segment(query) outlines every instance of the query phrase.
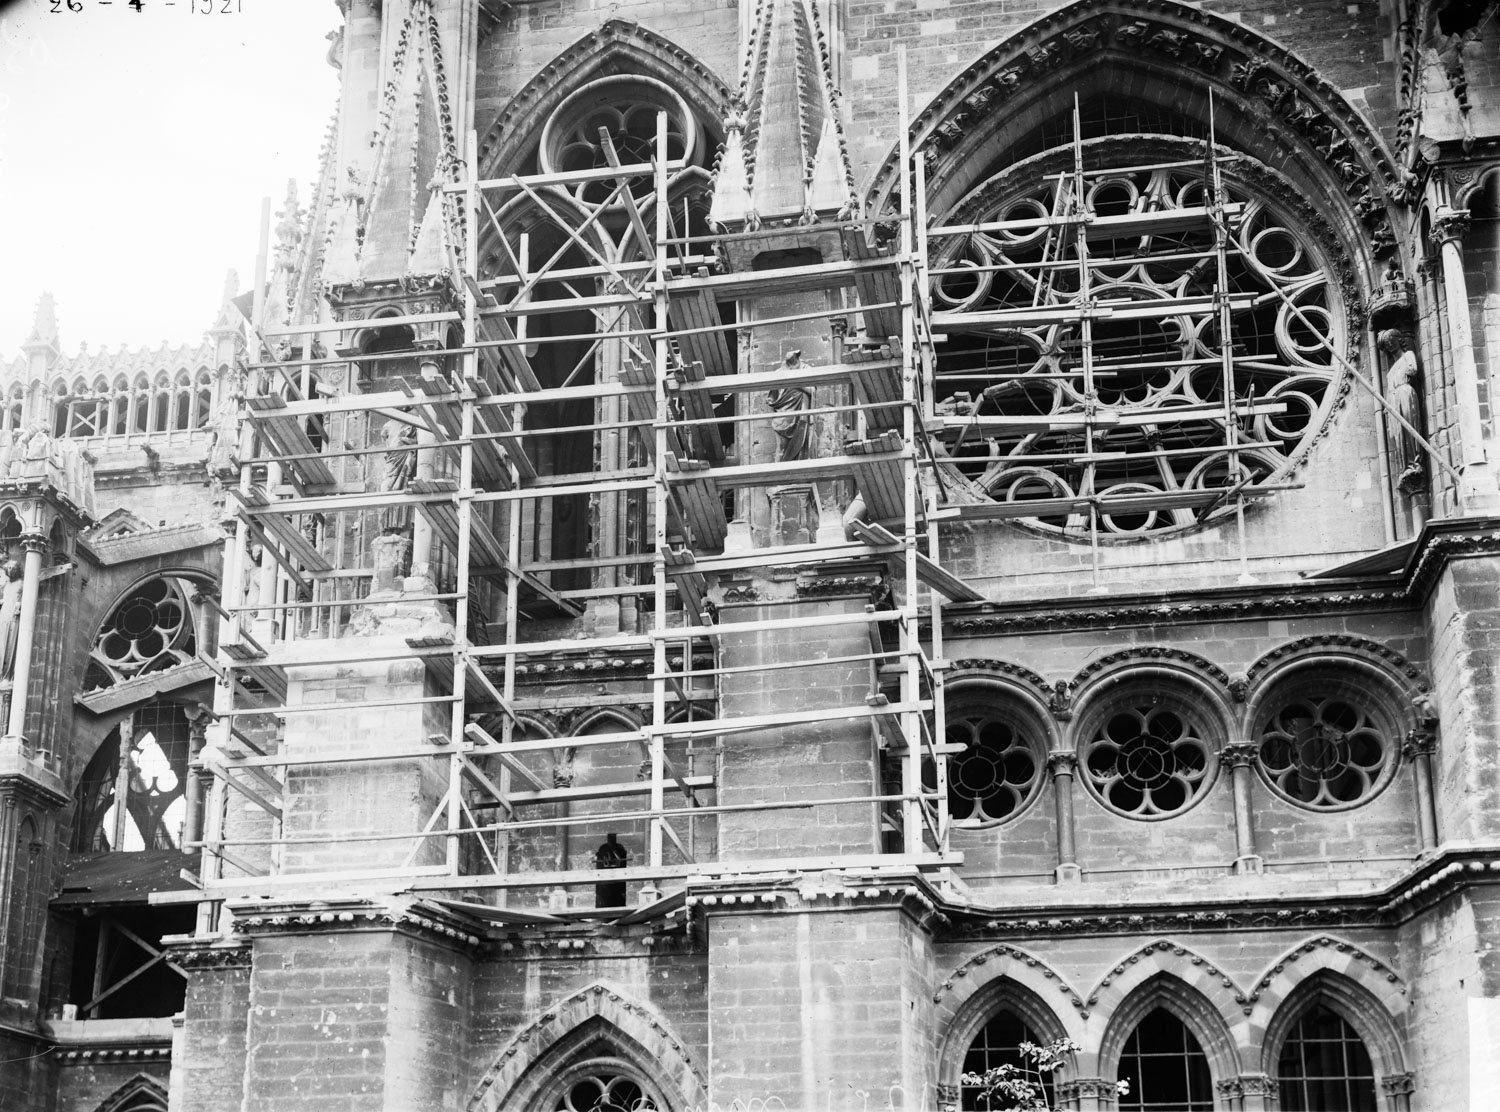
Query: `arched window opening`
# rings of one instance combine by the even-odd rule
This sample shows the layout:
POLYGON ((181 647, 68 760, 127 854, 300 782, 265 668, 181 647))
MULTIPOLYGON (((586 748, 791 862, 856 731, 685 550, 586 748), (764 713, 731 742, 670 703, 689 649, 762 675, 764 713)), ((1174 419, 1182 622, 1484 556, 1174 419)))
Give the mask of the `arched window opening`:
POLYGON ((121 375, 115 381, 109 393, 109 423, 108 430, 111 435, 122 436, 128 432, 131 406, 131 394, 129 382, 121 375))
POLYGON ((3 432, 13 432, 25 428, 25 414, 26 388, 19 383, 12 386, 7 392, 6 403, 3 415, 3 432))
POLYGON ((46 878, 43 857, 43 845, 38 825, 33 816, 27 815, 18 827, 9 881, 10 907, 3 975, 3 996, 22 999, 31 993, 31 975, 34 960, 39 948, 41 925, 44 911, 46 878))
POLYGON ((199 369, 195 380, 193 428, 205 428, 212 420, 213 406, 213 396, 212 377, 206 369, 199 369))
MULTIPOLYGON (((1022 1018, 1008 1009, 1002 1009, 995 1014, 976 1035, 964 1058, 963 1073, 983 1075, 990 1070, 1005 1066, 1013 1067, 1020 1071, 1017 1078, 1034 1083, 1045 1095, 1047 1108, 1055 1107, 1055 1083, 1053 1075, 1040 1076, 1033 1070, 1031 1061, 1023 1056, 1020 1049, 1022 1042, 1040 1046, 1045 1040, 1022 1018)), ((996 1096, 987 1098, 981 1085, 965 1084, 961 1086, 962 1109, 967 1110, 1002 1110, 1029 1107, 996 1096)))
POLYGON ((1104 806, 1130 818, 1159 819, 1181 814, 1201 799, 1215 778, 1218 763, 1213 759, 1218 740, 1211 718, 1187 691, 1141 680, 1110 696, 1085 717, 1080 733, 1085 740, 1080 762, 1083 782, 1104 806))
POLYGON ((167 432, 170 425, 171 397, 172 391, 171 378, 164 372, 159 372, 153 385, 150 427, 151 432, 167 432))
POLYGON ((1254 726, 1259 770, 1263 780, 1273 793, 1292 803, 1315 810, 1332 811, 1355 807, 1372 799, 1392 781, 1399 759, 1402 724, 1396 696, 1374 677, 1336 662, 1302 669, 1274 686, 1256 710, 1254 726))
POLYGON ((137 376, 133 390, 131 431, 137 433, 147 433, 151 431, 150 423, 152 394, 150 383, 145 375, 137 376))
POLYGON ((1279 1057, 1277 1071, 1283 1112, 1376 1112, 1374 1066, 1365 1044, 1342 1015, 1320 1002, 1307 1009, 1288 1033, 1279 1057))
MULTIPOLYGON (((945 742, 964 748, 950 757, 947 776, 949 813, 954 822, 966 826, 991 826, 1021 813, 1038 792, 1043 779, 1041 775, 1047 745, 1039 729, 1004 696, 988 693, 983 686, 954 686, 948 697, 945 742)), ((930 760, 923 769, 928 790, 936 790, 936 780, 930 760)))
MULTIPOLYGON (((408 359, 367 359, 359 363, 358 386, 361 393, 371 393, 396 388, 395 379, 416 372, 415 355, 408 359)), ((391 354, 413 352, 415 345, 415 332, 409 325, 380 326, 378 317, 371 320, 372 330, 361 341, 360 354, 366 356, 379 356, 391 354)))
POLYGON ((186 431, 191 427, 192 407, 192 383, 187 370, 179 370, 176 375, 174 382, 173 428, 178 431, 186 431))
POLYGON ((1212 1078, 1207 1059, 1198 1041, 1181 1020, 1165 1008, 1156 1008, 1139 1023, 1126 1041, 1120 1060, 1118 1079, 1128 1083, 1128 1093, 1120 1097, 1119 1108, 1122 1112, 1212 1112, 1214 1105, 1212 1078))
POLYGON ((191 661, 197 650, 186 586, 181 580, 158 578, 148 581, 130 593, 109 615, 96 637, 85 679, 85 690, 97 689, 150 672, 160 671, 191 661))
POLYGON ((75 794, 75 822, 71 848, 75 853, 132 852, 180 848, 185 801, 190 726, 180 705, 156 701, 134 711, 106 737, 85 770, 75 794))

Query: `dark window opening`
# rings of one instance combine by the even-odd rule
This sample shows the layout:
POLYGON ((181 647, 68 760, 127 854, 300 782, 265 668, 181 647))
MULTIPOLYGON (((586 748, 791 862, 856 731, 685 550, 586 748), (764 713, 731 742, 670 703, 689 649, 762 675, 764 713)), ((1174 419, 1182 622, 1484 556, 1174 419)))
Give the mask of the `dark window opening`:
POLYGON ((1212 1080, 1207 1060, 1197 1040, 1177 1017, 1163 1008, 1157 1008, 1143 1019, 1127 1040, 1119 1065, 1119 1079, 1129 1083, 1129 1092, 1119 1099, 1120 1112, 1211 1112, 1214 1107, 1212 1080))
POLYGON ((1322 1003, 1304 1013, 1290 1032, 1280 1054, 1277 1072, 1280 1083, 1281 1108, 1287 1112, 1373 1112, 1377 1108, 1373 1065, 1364 1043, 1343 1017, 1322 1003))

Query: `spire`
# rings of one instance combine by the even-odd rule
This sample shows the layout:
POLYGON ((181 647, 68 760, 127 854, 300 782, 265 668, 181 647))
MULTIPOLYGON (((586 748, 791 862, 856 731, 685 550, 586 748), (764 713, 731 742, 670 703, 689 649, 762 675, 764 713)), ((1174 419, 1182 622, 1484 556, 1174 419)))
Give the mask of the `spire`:
POLYGON ((239 293, 239 279, 237 271, 231 268, 226 273, 224 285, 217 315, 208 333, 214 336, 237 333, 239 329, 240 312, 234 302, 239 293))
POLYGON ((735 223, 737 168, 732 157, 737 140, 747 196, 745 221, 796 219, 807 224, 849 211, 855 203, 854 182, 843 134, 838 91, 815 0, 763 0, 748 43, 739 97, 745 108, 742 126, 737 112, 726 121, 726 144, 715 193, 715 220, 724 225, 735 223))
POLYGON ((35 350, 59 353, 58 330, 55 313, 55 300, 51 292, 43 292, 38 301, 31 332, 22 347, 29 353, 35 350))

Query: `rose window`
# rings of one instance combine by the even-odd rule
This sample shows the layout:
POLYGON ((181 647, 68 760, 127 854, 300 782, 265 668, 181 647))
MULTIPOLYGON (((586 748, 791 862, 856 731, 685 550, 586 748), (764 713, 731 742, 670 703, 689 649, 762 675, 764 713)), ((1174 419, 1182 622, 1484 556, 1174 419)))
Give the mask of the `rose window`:
POLYGON ((1175 709, 1140 700, 1116 709, 1103 723, 1087 747, 1084 763, 1086 781, 1106 804, 1118 811, 1136 818, 1160 818, 1182 812, 1198 798, 1211 780, 1210 745, 1203 739, 1203 731, 1175 709))
POLYGON ((141 586, 116 607, 99 631, 92 653, 85 688, 106 686, 149 672, 159 671, 192 660, 196 652, 189 609, 183 590, 175 580, 154 579, 141 586))
MULTIPOLYGON (((666 111, 668 160, 692 159, 697 145, 697 129, 692 114, 680 96, 663 83, 645 77, 621 75, 591 82, 565 99, 549 119, 544 129, 538 158, 543 173, 573 172, 610 166, 608 153, 600 131, 606 132, 621 165, 644 164, 654 161, 658 111, 666 111)), ((592 207, 611 202, 616 183, 612 178, 566 186, 577 200, 592 207)), ((635 198, 647 197, 655 186, 650 174, 630 179, 629 188, 635 198)))
POLYGON ((948 339, 939 345, 934 390, 948 474, 974 495, 1015 506, 994 516, 1019 518, 1069 536, 1137 536, 1193 526, 1216 518, 1239 494, 1282 485, 1326 418, 1337 391, 1335 352, 1344 346, 1343 310, 1329 255, 1300 222, 1291 189, 1254 161, 1227 155, 1220 161, 1228 219, 1222 270, 1206 202, 1202 145, 1177 140, 1106 139, 1083 143, 1088 174, 1080 191, 1073 177, 1073 148, 1045 152, 1011 168, 971 193, 943 223, 972 228, 933 239, 933 328, 948 339), (1227 345, 1220 306, 1228 305, 1227 345))
MULTIPOLYGON (((1040 782, 1040 765, 1033 748, 1022 731, 991 710, 977 709, 967 712, 961 709, 948 715, 946 737, 948 744, 965 746, 963 752, 952 755, 948 765, 948 795, 950 817, 966 825, 981 825, 994 823, 1018 813, 1029 800, 1040 782)), ((930 772, 927 780, 932 787, 930 772)))
POLYGON ((1276 712, 1260 733, 1259 759, 1264 775, 1277 793, 1294 802, 1317 809, 1337 809, 1364 801, 1381 786, 1393 752, 1375 721, 1363 709, 1341 698, 1296 698, 1276 712))

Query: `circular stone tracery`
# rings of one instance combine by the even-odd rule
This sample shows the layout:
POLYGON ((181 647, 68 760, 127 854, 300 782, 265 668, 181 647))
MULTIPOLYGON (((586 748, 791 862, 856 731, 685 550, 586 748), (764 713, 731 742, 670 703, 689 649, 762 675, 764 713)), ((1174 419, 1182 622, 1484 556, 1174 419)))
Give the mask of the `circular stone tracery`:
POLYGON ((961 703, 947 715, 946 742, 966 748, 950 758, 948 769, 949 813, 953 820, 965 826, 992 825, 1018 814, 1032 798, 1040 783, 1040 761, 1023 725, 1000 707, 984 704, 965 706, 961 703))
POLYGON ((1083 758, 1084 780, 1107 806, 1129 817, 1151 819, 1168 817, 1186 810, 1200 797, 1212 779, 1210 747, 1201 728, 1175 706, 1157 704, 1148 694, 1114 706, 1091 736, 1083 758))
MULTIPOLYGON (((1226 154, 1221 163, 1228 201, 1237 208, 1222 285, 1235 299, 1229 325, 1232 368, 1226 376, 1223 338, 1213 295, 1221 283, 1211 224, 1192 214, 1205 206, 1202 145, 1166 137, 1101 138, 1084 144, 1086 166, 1153 165, 1091 178, 1083 192, 1094 219, 1148 212, 1186 214, 1151 233, 1089 234, 1089 299, 1097 306, 1090 333, 1069 313, 1082 297, 1076 237, 1046 226, 1039 218, 1069 210, 1073 148, 1057 149, 1024 161, 975 189, 944 223, 1037 220, 1037 226, 974 232, 946 239, 933 254, 933 308, 948 339, 939 349, 935 388, 937 410, 949 419, 944 439, 956 481, 997 502, 1100 496, 1100 532, 1122 538, 1191 527, 1211 519, 1224 505, 1215 492, 1285 475, 1301 457, 1330 411, 1346 332, 1339 289, 1330 283, 1330 256, 1284 202, 1292 188, 1254 160, 1226 154), (1238 453, 1226 451, 1225 377, 1233 397, 1238 453), (997 323, 976 315, 1018 309, 1035 310, 1035 325, 1022 316, 997 323), (1120 508, 1119 496, 1147 495, 1144 505, 1120 508), (1086 338, 1093 365, 1085 375, 1086 338)), ((1086 509, 1040 506, 1032 524, 1082 538, 1089 532, 1086 509)))
POLYGON ((195 651, 189 606, 177 581, 161 578, 146 582, 118 605, 100 630, 92 652, 87 687, 106 686, 141 674, 175 666, 192 659, 195 651))
POLYGON ((1268 783, 1281 796, 1300 805, 1321 810, 1333 810, 1353 806, 1373 796, 1384 785, 1394 752, 1373 716, 1349 699, 1323 695, 1305 695, 1286 702, 1272 715, 1260 734, 1259 761, 1268 783))
MULTIPOLYGON (((658 111, 666 111, 668 159, 692 161, 699 141, 695 119, 683 98, 664 83, 640 75, 618 75, 591 82, 565 98, 545 123, 539 151, 539 165, 543 173, 572 172, 611 165, 600 131, 607 131, 620 165, 646 164, 654 160, 658 111)), ((580 202, 592 207, 610 202, 616 182, 602 179, 566 187, 580 202)), ((630 179, 630 192, 637 200, 649 196, 655 184, 649 174, 630 179)))

